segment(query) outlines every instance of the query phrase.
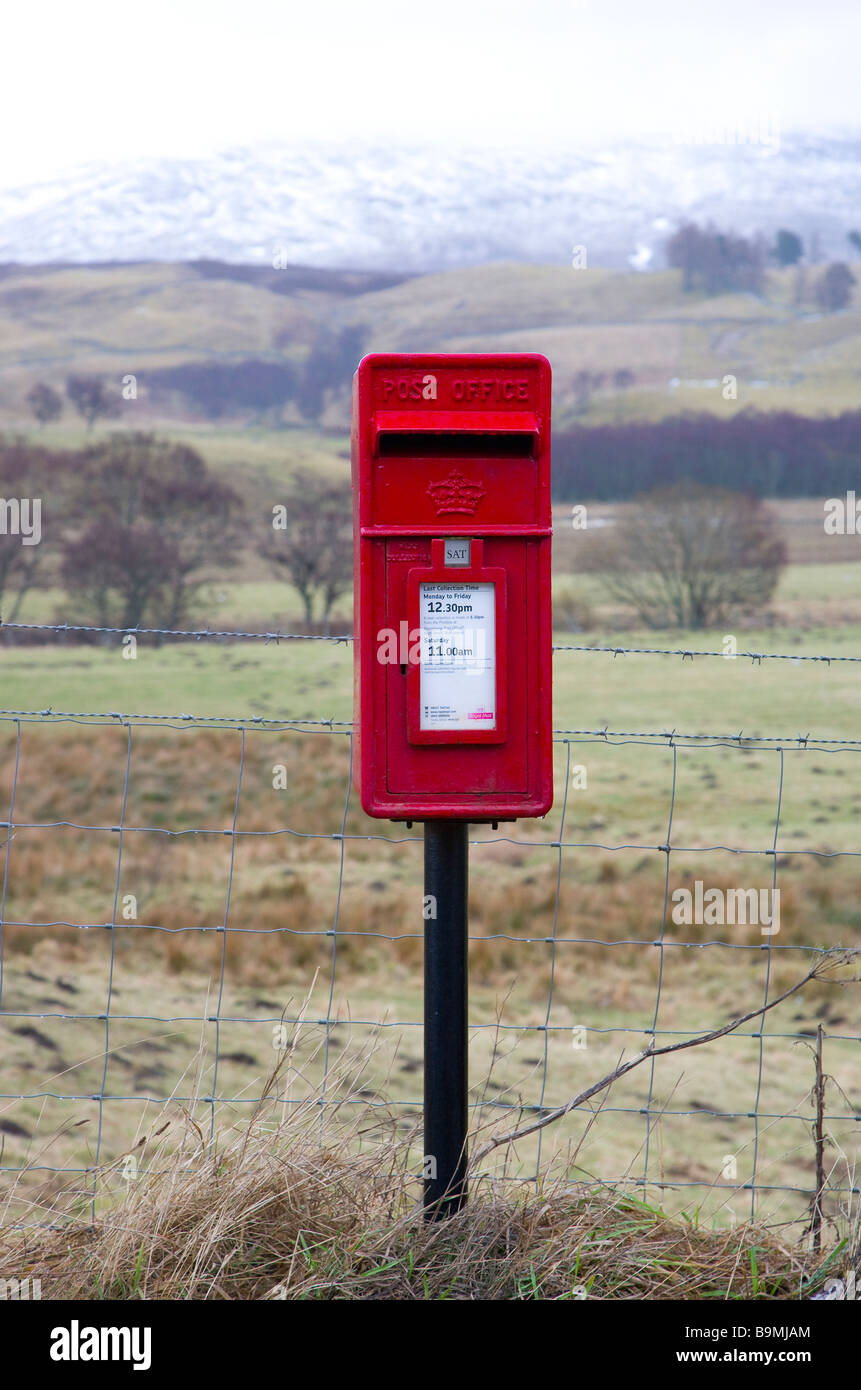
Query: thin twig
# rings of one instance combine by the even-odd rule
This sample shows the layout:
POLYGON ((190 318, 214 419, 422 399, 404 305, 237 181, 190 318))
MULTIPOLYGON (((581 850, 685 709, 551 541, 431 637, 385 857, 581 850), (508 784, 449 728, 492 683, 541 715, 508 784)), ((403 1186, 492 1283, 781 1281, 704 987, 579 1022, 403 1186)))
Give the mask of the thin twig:
POLYGON ((688 1040, 656 1048, 652 1045, 626 1063, 620 1065, 612 1072, 561 1106, 529 1124, 493 1138, 473 1155, 472 1164, 477 1164, 500 1146, 513 1143, 557 1121, 609 1086, 648 1059, 712 1042, 734 1031, 745 1023, 763 1015, 805 987, 812 979, 821 977, 825 970, 849 963, 859 952, 855 949, 841 952, 835 960, 830 951, 798 982, 773 1000, 717 1029, 688 1040))

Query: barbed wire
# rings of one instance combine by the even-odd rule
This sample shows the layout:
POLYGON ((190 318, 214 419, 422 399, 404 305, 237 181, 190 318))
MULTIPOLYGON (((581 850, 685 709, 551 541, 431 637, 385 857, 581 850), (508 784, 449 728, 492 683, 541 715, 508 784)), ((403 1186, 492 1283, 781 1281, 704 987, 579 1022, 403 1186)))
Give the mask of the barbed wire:
POLYGON ((203 628, 186 630, 137 626, 129 627, 104 626, 84 624, 49 624, 6 622, 0 621, 0 631, 31 631, 57 634, 83 633, 117 634, 125 636, 147 636, 170 637, 197 641, 230 639, 262 641, 266 644, 284 641, 317 641, 347 644, 353 641, 353 634, 315 634, 282 632, 278 630, 253 631, 203 628))
MULTIPOLYGON (((355 728, 353 721, 324 718, 266 716, 248 713, 226 716, 184 712, 138 713, 115 711, 78 711, 56 710, 51 706, 40 709, 0 709, 0 719, 8 721, 41 722, 87 722, 120 726, 136 723, 178 728, 184 725, 193 728, 222 727, 233 730, 263 728, 271 732, 282 730, 326 729, 349 735, 355 728)), ((665 730, 615 730, 605 726, 598 728, 553 729, 554 742, 563 743, 571 739, 612 743, 616 741, 635 741, 671 747, 675 745, 709 743, 715 746, 732 745, 751 750, 760 746, 825 752, 844 749, 861 749, 861 739, 812 734, 765 735, 743 730, 732 732, 665 730)))
POLYGON ((738 651, 722 651, 688 648, 637 647, 553 644, 554 652, 572 652, 609 654, 615 657, 636 654, 679 657, 683 660, 698 658, 718 658, 728 661, 745 658, 758 665, 764 661, 788 661, 794 664, 802 661, 829 664, 842 662, 861 663, 861 656, 762 652, 752 650, 738 651))
POLYGON ((111 724, 118 726, 134 723, 164 725, 168 727, 180 727, 184 724, 194 728, 223 726, 234 729, 249 729, 259 726, 288 729, 321 728, 350 732, 353 728, 353 721, 340 721, 333 718, 326 719, 266 717, 257 715, 221 716, 181 712, 161 714, 142 713, 138 714, 113 711, 60 711, 47 707, 40 710, 0 710, 0 718, 17 721, 86 721, 111 724))
MULTIPOLYGON (((152 636, 196 641, 209 640, 242 640, 261 641, 266 645, 283 641, 309 641, 348 645, 354 641, 353 633, 331 634, 313 634, 267 630, 215 629, 208 627, 193 629, 174 629, 137 626, 125 627, 62 623, 58 624, 0 622, 0 631, 30 631, 56 634, 79 633, 131 636, 152 636)), ((616 657, 630 655, 653 655, 693 660, 697 658, 718 658, 725 661, 743 659, 757 665, 765 661, 810 662, 828 665, 840 663, 861 663, 861 655, 765 652, 753 650, 732 651, 691 648, 670 648, 649 646, 599 645, 554 643, 553 651, 612 655, 616 657)))

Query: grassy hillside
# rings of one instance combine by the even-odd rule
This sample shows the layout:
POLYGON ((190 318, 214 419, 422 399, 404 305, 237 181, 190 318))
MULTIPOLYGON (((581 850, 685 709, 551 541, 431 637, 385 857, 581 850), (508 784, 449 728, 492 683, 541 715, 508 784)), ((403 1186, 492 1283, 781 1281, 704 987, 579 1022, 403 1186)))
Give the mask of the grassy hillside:
MULTIPOLYGON (((495 265, 418 277, 384 288, 367 288, 342 276, 311 276, 306 285, 286 273, 282 293, 272 271, 252 282, 193 265, 143 264, 112 267, 12 268, 0 280, 0 425, 9 428, 26 423, 25 393, 39 379, 61 387, 69 371, 94 370, 119 377, 131 371, 139 377, 140 398, 124 408, 124 423, 151 423, 158 418, 146 396, 146 370, 195 361, 235 361, 244 357, 301 361, 321 331, 358 323, 364 329, 366 350, 431 351, 544 351, 554 364, 556 421, 655 418, 687 408, 724 413, 752 405, 814 414, 857 406, 861 381, 861 283, 851 309, 824 317, 816 311, 812 290, 819 270, 812 267, 800 291, 796 270, 769 273, 765 296, 682 294, 678 272, 637 273, 516 265, 495 265), (606 376, 587 402, 578 401, 573 378, 582 370, 606 376), (728 372, 738 377, 738 399, 725 401, 719 383, 728 372), (611 375, 622 368, 634 373, 634 385, 616 390, 611 375)), ((329 397, 322 425, 343 432, 348 414, 348 383, 329 397)), ((45 434, 71 442, 84 432, 69 413, 64 423, 45 434)), ((287 426, 302 422, 294 406, 283 417, 287 426)), ((204 421, 172 421, 214 432, 204 421)))

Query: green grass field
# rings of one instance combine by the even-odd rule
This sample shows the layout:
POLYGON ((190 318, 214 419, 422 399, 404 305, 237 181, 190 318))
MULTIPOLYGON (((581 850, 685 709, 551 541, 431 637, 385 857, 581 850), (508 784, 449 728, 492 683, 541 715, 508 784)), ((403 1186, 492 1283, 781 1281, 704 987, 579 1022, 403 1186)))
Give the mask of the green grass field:
MULTIPOLYGON (((119 635, 109 649, 86 647, 5 649, 2 655, 4 708, 119 709, 141 713, 187 710, 197 714, 266 714, 271 718, 351 717, 352 645, 313 641, 173 644, 158 649, 146 636, 139 639, 137 660, 125 660, 119 635)), ((802 727, 820 736, 857 736, 859 701, 857 668, 851 665, 789 662, 754 664, 748 658, 699 660, 558 652, 554 676, 555 721, 558 727, 666 728, 726 727, 730 731, 795 733, 802 727)), ((853 624, 800 633, 791 626, 737 632, 740 651, 782 651, 794 656, 861 653, 861 627, 853 624)), ((663 633, 601 629, 584 633, 556 632, 556 642, 563 645, 664 647, 674 650, 720 650, 725 632, 663 633)))

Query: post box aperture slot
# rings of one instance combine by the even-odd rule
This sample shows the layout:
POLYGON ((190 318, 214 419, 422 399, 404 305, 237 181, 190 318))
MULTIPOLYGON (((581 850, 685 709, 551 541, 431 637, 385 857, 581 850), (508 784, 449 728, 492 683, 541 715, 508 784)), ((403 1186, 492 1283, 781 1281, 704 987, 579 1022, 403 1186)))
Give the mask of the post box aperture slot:
POLYGON ((377 439, 379 457, 425 457, 480 458, 529 458, 535 456, 536 434, 528 431, 486 432, 406 430, 384 430, 379 431, 377 439))

